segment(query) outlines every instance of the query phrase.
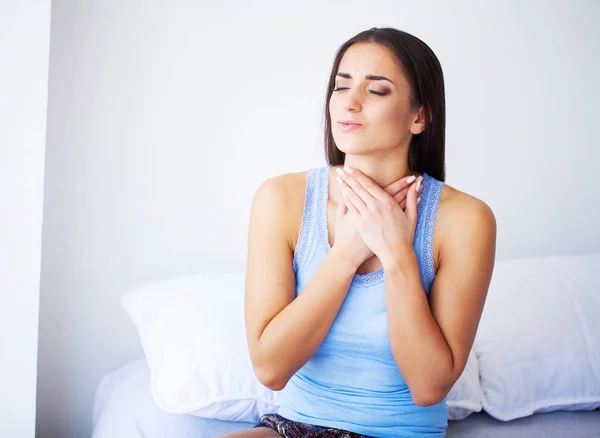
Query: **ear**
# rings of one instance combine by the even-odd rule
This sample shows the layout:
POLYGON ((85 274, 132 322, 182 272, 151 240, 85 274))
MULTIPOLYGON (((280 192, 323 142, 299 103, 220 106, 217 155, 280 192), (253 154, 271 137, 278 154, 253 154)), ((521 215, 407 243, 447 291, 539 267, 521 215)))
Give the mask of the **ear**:
POLYGON ((419 133, 423 132, 426 126, 426 116, 425 111, 421 105, 418 110, 412 124, 410 128, 410 132, 414 135, 421 134, 419 133))

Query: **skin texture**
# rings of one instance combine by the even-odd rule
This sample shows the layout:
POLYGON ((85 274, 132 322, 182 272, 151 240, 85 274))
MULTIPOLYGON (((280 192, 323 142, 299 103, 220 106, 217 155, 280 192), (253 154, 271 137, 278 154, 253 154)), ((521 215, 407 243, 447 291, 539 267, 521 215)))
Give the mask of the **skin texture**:
MULTIPOLYGON (((340 63, 334 91, 329 103, 333 136, 337 146, 346 154, 345 166, 334 166, 331 171, 327 218, 331 251, 299 297, 295 298, 295 279, 292 262, 301 224, 305 194, 306 172, 281 175, 265 181, 254 195, 250 219, 245 304, 245 317, 248 343, 255 374, 264 385, 275 390, 281 390, 297 370, 307 362, 325 338, 345 297, 354 273, 370 273, 384 266, 384 281, 388 313, 388 333, 394 360, 407 383, 416 404, 426 406, 438 403, 445 397, 464 370, 480 319, 493 269, 496 237, 496 222, 492 211, 484 202, 444 184, 435 223, 433 257, 436 276, 428 298, 420 282, 416 256, 412 247, 421 182, 420 174, 408 172, 408 148, 412 137, 426 129, 423 109, 410 107, 410 88, 398 63, 387 49, 377 44, 361 44, 350 46, 340 63), (336 122, 341 119, 353 119, 363 124, 360 129, 344 133, 336 122), (384 76, 390 80, 368 80, 367 75, 384 76), (412 174, 416 181, 407 182, 412 174), (402 196, 396 188, 404 189, 402 196)), ((273 430, 262 429, 231 434, 227 437, 278 436, 273 430)))

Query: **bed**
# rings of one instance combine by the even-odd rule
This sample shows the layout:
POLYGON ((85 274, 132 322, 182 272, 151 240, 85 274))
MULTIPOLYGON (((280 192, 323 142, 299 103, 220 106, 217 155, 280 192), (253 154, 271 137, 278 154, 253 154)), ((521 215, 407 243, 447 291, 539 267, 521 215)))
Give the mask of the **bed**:
MULTIPOLYGON (((600 253, 506 260, 497 262, 480 325, 464 371, 447 396, 449 418, 448 437, 483 438, 555 438, 600 437, 600 275, 600 253)), ((249 357, 244 325, 243 296, 245 272, 194 273, 140 286, 123 295, 122 305, 137 327, 145 356, 106 375, 96 390, 92 438, 206 438, 252 427, 263 412, 274 412, 278 405, 276 391, 269 390, 256 379, 249 357)))
MULTIPOLYGON (((207 419, 185 414, 171 414, 162 410, 154 403, 149 389, 150 375, 146 359, 140 358, 105 376, 98 386, 95 397, 92 438, 211 438, 225 433, 251 428, 252 423, 222 421, 207 419)), ((447 433, 447 438, 587 438, 600 437, 600 410, 571 412, 563 411, 535 415, 506 422, 497 420, 484 413, 475 413, 461 421, 450 421, 447 433)))

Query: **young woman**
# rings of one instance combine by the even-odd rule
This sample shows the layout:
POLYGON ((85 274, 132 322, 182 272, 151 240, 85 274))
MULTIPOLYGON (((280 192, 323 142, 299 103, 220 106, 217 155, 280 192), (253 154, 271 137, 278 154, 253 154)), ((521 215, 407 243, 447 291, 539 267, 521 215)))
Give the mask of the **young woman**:
POLYGON ((445 104, 443 74, 438 59, 426 44, 414 36, 392 28, 374 28, 358 34, 340 47, 334 62, 327 92, 325 143, 328 166, 269 179, 257 190, 251 211, 245 306, 248 344, 256 376, 266 386, 281 393, 279 411, 263 416, 259 425, 250 430, 225 435, 229 438, 256 437, 444 437, 447 424, 446 396, 463 371, 476 334, 494 265, 496 232, 495 216, 485 203, 445 184, 444 161, 445 104))

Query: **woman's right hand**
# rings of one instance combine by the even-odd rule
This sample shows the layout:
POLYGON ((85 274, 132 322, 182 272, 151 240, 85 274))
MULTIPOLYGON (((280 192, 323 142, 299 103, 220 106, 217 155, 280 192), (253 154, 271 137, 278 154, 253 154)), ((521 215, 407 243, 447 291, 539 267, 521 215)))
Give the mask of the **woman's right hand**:
MULTIPOLYGON (((342 254, 350 259, 357 269, 366 261, 374 255, 364 242, 357 229, 356 217, 349 215, 343 198, 339 203, 336 212, 336 216, 334 230, 334 243, 333 247, 341 251, 342 254)), ((411 185, 415 183, 415 179, 409 176, 398 180, 383 189, 396 200, 404 211, 406 202, 406 195, 411 185)), ((419 189, 422 190, 422 184, 419 189)))

